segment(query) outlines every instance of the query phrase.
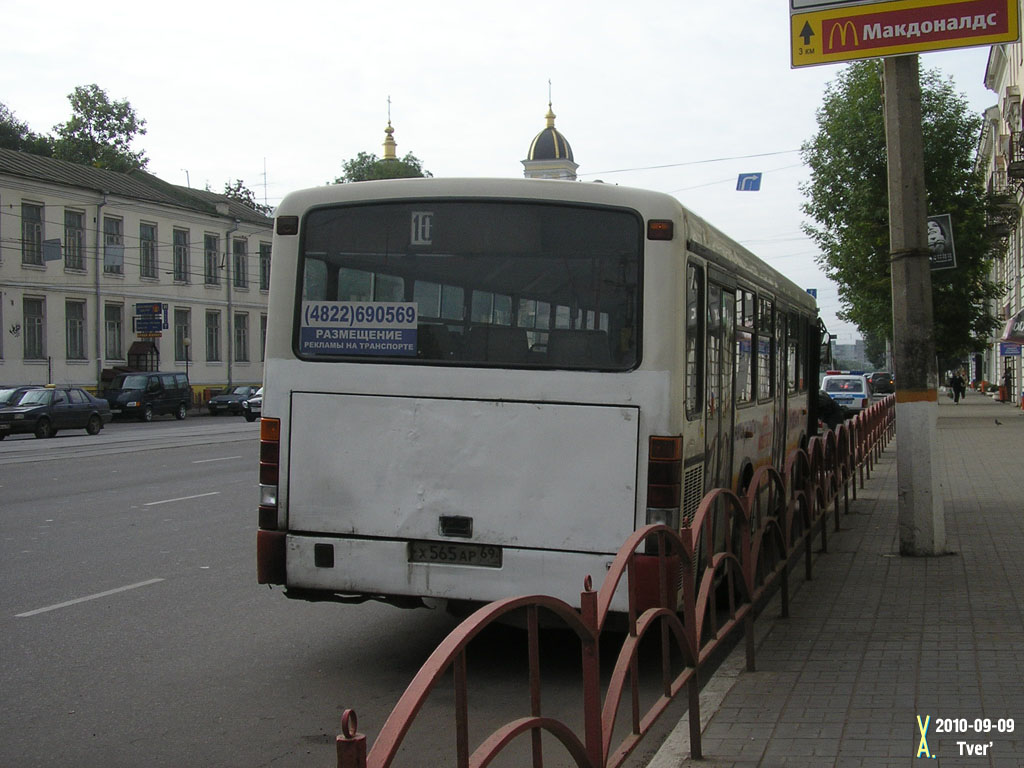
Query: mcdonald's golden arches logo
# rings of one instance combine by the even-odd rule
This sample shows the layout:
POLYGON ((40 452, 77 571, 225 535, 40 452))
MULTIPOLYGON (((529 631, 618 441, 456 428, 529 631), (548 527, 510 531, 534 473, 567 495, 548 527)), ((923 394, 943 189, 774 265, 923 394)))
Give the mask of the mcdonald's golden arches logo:
POLYGON ((840 23, 834 23, 831 28, 829 34, 828 50, 832 51, 836 49, 835 41, 837 29, 839 34, 840 45, 844 50, 847 46, 847 41, 848 35, 852 37, 852 47, 859 47, 859 39, 854 21, 848 19, 840 23))

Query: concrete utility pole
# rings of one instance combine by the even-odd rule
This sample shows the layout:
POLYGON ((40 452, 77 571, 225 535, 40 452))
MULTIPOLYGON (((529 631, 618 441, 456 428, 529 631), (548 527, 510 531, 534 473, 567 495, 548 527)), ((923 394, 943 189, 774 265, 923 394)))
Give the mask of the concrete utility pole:
POLYGON ((898 516, 900 551, 902 555, 939 555, 945 553, 945 519, 940 484, 935 465, 938 372, 935 351, 930 265, 926 236, 926 202, 922 140, 921 96, 917 55, 884 58, 884 101, 888 166, 892 300, 893 304, 893 356, 896 397, 898 516))

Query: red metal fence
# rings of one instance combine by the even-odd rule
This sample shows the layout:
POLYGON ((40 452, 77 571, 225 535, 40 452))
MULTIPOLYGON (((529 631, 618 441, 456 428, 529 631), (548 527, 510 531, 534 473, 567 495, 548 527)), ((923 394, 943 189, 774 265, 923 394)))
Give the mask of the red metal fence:
POLYGON ((789 568, 803 556, 806 578, 812 578, 812 540, 820 535, 822 552, 827 552, 828 512, 831 507, 836 531, 840 523, 840 501, 848 513, 851 494, 855 499, 858 472, 861 486, 894 433, 895 398, 891 396, 788 456, 782 474, 772 467, 760 467, 743 498, 721 488, 704 497, 690 526, 679 531, 655 524, 636 531, 622 546, 598 591, 586 576, 579 610, 560 600, 538 595, 509 598, 484 606, 456 627, 425 662, 394 708, 369 752, 363 735, 357 732, 355 711, 346 709, 337 741, 337 768, 386 768, 392 764, 419 711, 438 683, 450 673, 454 689, 455 764, 460 768, 487 766, 520 736, 528 737, 533 768, 543 766, 543 733, 552 737, 579 767, 614 768, 622 764, 680 692, 687 691, 691 757, 701 758, 699 672, 735 631, 744 631, 748 671, 755 668, 753 624, 756 610, 776 587, 780 590, 782 615, 789 616, 789 568), (471 746, 467 683, 467 648, 487 626, 517 611, 526 615, 530 708, 471 746), (541 611, 547 625, 553 620, 576 635, 581 647, 582 733, 542 712, 539 637, 541 611), (599 646, 615 592, 624 583, 628 596, 628 628, 609 679, 602 692, 599 646), (645 709, 640 702, 640 644, 646 637, 660 643, 660 695, 645 709))

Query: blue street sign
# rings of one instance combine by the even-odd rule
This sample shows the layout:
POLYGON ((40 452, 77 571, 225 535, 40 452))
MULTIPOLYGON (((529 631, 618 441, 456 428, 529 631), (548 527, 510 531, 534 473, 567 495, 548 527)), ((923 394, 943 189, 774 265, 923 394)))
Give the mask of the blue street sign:
POLYGON ((738 191, 760 191, 762 173, 753 173, 739 174, 736 189, 738 191))
POLYGON ((135 319, 135 332, 157 332, 163 330, 163 322, 161 316, 154 316, 150 317, 144 316, 137 316, 135 319))

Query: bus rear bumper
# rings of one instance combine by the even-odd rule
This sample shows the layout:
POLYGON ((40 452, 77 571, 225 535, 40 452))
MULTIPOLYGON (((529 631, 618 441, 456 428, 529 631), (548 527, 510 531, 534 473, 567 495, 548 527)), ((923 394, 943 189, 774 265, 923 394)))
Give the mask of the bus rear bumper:
POLYGON ((284 532, 261 530, 257 530, 257 584, 284 584, 286 580, 286 536, 284 532))
MULTIPOLYGON (((360 539, 288 534, 286 538, 286 586, 308 599, 317 592, 333 593, 344 602, 359 602, 365 599, 397 598, 384 601, 402 603, 412 599, 462 601, 485 603, 508 597, 534 594, 555 597, 578 609, 585 578, 591 575, 595 589, 599 588, 616 553, 590 553, 503 547, 501 567, 409 562, 409 542, 402 540, 360 539)), ((618 590, 612 605, 612 610, 626 610, 626 591, 624 583, 618 590)))

